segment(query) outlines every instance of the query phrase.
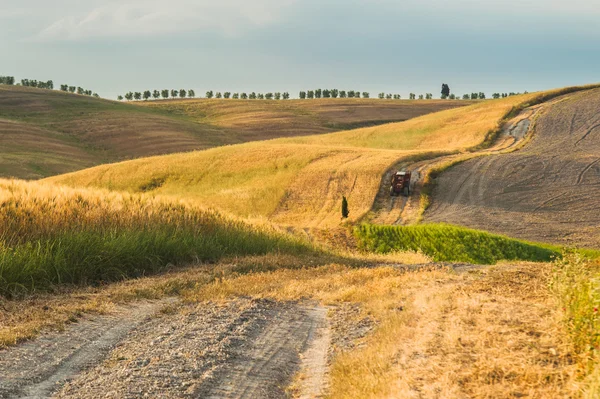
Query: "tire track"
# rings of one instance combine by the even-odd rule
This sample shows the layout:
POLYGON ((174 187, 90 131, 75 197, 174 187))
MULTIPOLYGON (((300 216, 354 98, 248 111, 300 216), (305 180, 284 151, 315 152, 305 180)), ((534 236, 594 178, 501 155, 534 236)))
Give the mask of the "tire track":
POLYGON ((155 302, 121 309, 114 315, 83 319, 63 333, 52 333, 46 334, 36 340, 0 352, 0 398, 37 398, 50 397, 55 390, 84 370, 102 361, 111 349, 130 332, 159 310, 166 302, 155 302))
POLYGON ((585 175, 592 167, 600 162, 600 158, 590 163, 579 173, 576 184, 579 185, 581 184, 585 175))
POLYGON ((599 127, 600 127, 600 123, 591 127, 580 139, 575 142, 574 146, 577 147, 579 144, 581 142, 588 137, 590 133, 599 127))

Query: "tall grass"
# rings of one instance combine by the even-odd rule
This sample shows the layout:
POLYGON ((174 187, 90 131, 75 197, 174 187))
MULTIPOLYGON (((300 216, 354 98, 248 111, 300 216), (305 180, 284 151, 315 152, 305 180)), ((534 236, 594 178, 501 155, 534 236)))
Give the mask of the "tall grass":
POLYGON ((379 253, 387 253, 395 251, 416 251, 421 252, 430 257, 435 261, 444 261, 465 262, 479 264, 494 264, 501 260, 550 261, 555 257, 559 256, 559 251, 553 248, 529 243, 481 231, 442 224, 428 224, 412 226, 388 226, 362 225, 355 228, 355 235, 362 250, 379 253))
POLYGON ((565 325, 573 343, 574 352, 578 355, 577 360, 581 368, 582 376, 586 381, 585 398, 600 398, 600 263, 587 260, 577 254, 572 253, 554 263, 553 273, 551 281, 551 288, 562 306, 565 325))
POLYGON ((310 247, 267 226, 253 225, 181 202, 168 201, 141 195, 122 194, 105 191, 76 190, 55 186, 4 180, 0 180, 0 295, 12 295, 19 292, 48 289, 57 284, 88 284, 154 273, 171 264, 199 261, 211 262, 227 256, 264 254, 274 252, 300 253, 310 251, 310 247))

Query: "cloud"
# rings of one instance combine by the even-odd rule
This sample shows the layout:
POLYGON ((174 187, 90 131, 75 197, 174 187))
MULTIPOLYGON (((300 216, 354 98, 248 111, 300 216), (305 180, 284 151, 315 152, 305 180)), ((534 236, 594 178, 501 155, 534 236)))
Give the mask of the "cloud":
POLYGON ((130 0, 125 2, 121 1, 98 7, 86 12, 61 18, 52 23, 36 35, 35 40, 52 41, 58 40, 75 41, 93 38, 150 36, 183 32, 210 30, 226 35, 236 36, 249 29, 270 25, 278 22, 287 8, 297 0, 221 0, 217 2, 212 0, 130 0))
POLYGON ((427 5, 438 7, 449 10, 469 10, 479 12, 492 12, 509 13, 529 15, 533 18, 540 14, 545 15, 559 14, 580 15, 591 13, 595 15, 600 15, 600 0, 571 0, 567 1, 561 0, 488 0, 484 1, 478 0, 406 0, 422 8, 427 5))

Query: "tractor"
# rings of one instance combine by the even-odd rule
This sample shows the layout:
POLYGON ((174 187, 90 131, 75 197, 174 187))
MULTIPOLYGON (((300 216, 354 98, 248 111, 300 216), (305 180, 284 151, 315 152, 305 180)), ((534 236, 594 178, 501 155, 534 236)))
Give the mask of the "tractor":
POLYGON ((411 172, 398 171, 392 177, 390 189, 390 196, 396 196, 402 194, 408 197, 410 193, 411 172))

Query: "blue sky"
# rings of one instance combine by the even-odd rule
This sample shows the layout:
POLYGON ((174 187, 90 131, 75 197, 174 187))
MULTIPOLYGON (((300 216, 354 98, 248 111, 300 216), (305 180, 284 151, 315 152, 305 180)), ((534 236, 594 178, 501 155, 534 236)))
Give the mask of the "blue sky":
POLYGON ((294 97, 303 88, 333 88, 398 93, 406 97, 409 92, 439 94, 441 83, 447 82, 454 93, 538 90, 600 81, 600 31, 596 28, 600 12, 600 0, 478 0, 118 0, 0 0, 0 75, 11 75, 83 86, 110 98, 130 90, 173 88, 194 88, 198 94, 210 89, 217 91, 290 91, 294 97))

